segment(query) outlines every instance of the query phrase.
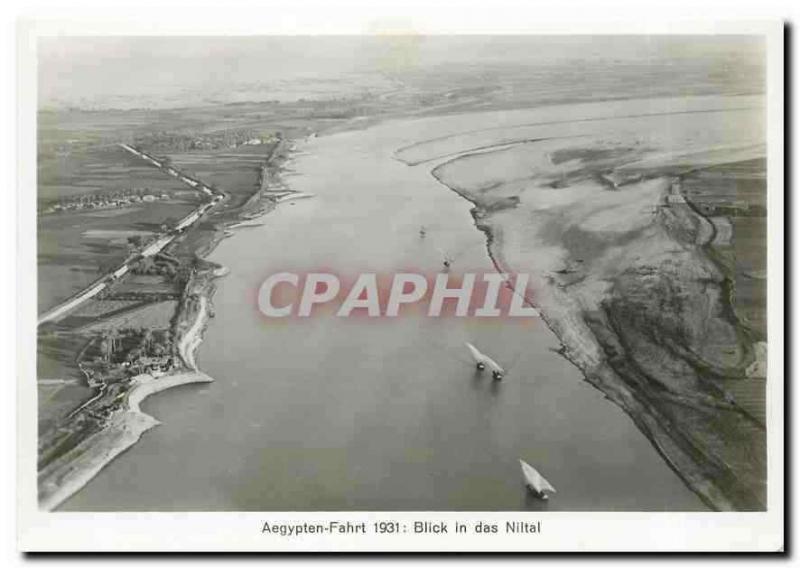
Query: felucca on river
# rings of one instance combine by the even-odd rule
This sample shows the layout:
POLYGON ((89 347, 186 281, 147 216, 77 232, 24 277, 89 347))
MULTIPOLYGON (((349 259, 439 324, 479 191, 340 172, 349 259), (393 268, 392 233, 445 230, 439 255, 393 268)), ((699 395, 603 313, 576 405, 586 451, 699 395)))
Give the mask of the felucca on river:
POLYGON ((465 344, 476 364, 476 368, 480 371, 484 370, 488 367, 492 372, 493 379, 498 380, 502 380, 505 371, 501 366, 488 356, 482 353, 474 346, 470 343, 465 343, 465 344))
POLYGON ((540 498, 544 500, 548 499, 547 491, 554 493, 556 492, 554 487, 536 470, 526 462, 520 458, 520 462, 524 478, 528 487, 540 498))

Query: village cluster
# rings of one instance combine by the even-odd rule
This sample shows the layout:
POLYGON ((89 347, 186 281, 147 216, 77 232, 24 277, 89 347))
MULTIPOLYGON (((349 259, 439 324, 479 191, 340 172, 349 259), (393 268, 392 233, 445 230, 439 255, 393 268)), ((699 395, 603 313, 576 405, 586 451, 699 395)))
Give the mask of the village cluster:
POLYGON ((48 214, 91 209, 104 209, 124 207, 140 203, 150 203, 167 200, 171 197, 166 193, 145 188, 134 188, 136 189, 119 190, 86 194, 69 198, 64 198, 48 205, 41 213, 48 214))

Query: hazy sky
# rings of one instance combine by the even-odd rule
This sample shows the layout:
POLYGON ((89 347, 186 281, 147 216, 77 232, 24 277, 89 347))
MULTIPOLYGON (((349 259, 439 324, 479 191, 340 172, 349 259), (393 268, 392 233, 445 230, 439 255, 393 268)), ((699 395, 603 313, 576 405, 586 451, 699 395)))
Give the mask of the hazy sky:
POLYGON ((714 36, 699 37, 661 36, 298 36, 291 37, 262 36, 258 37, 68 37, 41 38, 39 46, 39 104, 84 104, 92 106, 127 106, 126 100, 164 105, 191 104, 207 95, 258 87, 265 97, 272 87, 277 92, 289 84, 308 85, 310 80, 342 80, 341 88, 354 87, 347 82, 354 72, 375 79, 374 86, 366 78, 359 84, 381 89, 381 78, 420 72, 424 73, 478 66, 551 66, 578 60, 636 62, 706 62, 711 67, 740 62, 747 65, 760 64, 764 56, 763 42, 758 37, 714 36))

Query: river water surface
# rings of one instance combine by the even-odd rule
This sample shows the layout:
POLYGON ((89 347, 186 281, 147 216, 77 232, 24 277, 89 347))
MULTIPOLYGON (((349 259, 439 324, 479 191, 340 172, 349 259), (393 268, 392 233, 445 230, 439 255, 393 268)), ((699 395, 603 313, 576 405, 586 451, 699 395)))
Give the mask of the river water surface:
POLYGON ((314 198, 283 204, 261 219, 263 226, 239 229, 209 256, 230 269, 213 298, 215 312, 197 356, 199 366, 217 380, 214 384, 180 387, 146 400, 143 410, 164 421, 62 506, 62 510, 674 510, 706 510, 698 498, 683 485, 629 418, 586 382, 576 368, 553 351, 560 344, 539 319, 428 318, 412 315, 391 319, 338 318, 323 315, 305 319, 267 320, 256 310, 256 291, 265 277, 277 271, 327 268, 346 275, 369 271, 384 273, 406 270, 436 274, 445 254, 455 257, 454 270, 492 271, 483 235, 474 227, 467 202, 436 182, 426 166, 409 167, 391 158, 394 150, 413 141, 418 124, 397 121, 367 129, 316 138, 300 146, 287 180, 294 189, 315 194, 314 198), (462 343, 471 341, 511 369, 500 384, 475 373, 462 343), (519 457, 536 466, 559 491, 547 503, 526 496, 520 473, 519 457), (420 239, 419 225, 426 225, 427 237, 420 239))

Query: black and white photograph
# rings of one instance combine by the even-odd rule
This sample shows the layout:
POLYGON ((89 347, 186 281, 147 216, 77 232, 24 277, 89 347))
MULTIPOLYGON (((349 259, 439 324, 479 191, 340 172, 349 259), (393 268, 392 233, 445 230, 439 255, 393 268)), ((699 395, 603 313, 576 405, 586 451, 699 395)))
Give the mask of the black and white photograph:
MULTIPOLYGON (((20 380, 20 451, 31 470, 22 482, 30 535, 82 518, 83 528, 124 519, 158 519, 241 513, 262 550, 283 550, 311 538, 310 549, 365 548, 417 550, 411 537, 430 538, 419 550, 497 549, 493 534, 512 541, 514 550, 548 549, 547 530, 566 532, 572 513, 645 521, 665 513, 708 527, 729 512, 780 530, 764 536, 763 547, 782 541, 783 357, 782 271, 774 273, 775 240, 783 240, 782 100, 782 25, 775 23, 656 33, 632 26, 589 33, 431 33, 403 27, 355 34, 100 33, 25 27, 20 72, 29 77, 31 121, 23 123, 31 143, 20 213, 31 236, 19 253, 31 253, 25 288, 36 321, 19 321, 35 350, 20 380)), ((161 533, 149 541, 112 540, 111 551, 182 537, 161 533)), ((730 544, 760 549, 756 536, 730 544)), ((51 548, 32 536, 31 548, 51 548)))

